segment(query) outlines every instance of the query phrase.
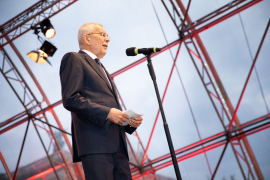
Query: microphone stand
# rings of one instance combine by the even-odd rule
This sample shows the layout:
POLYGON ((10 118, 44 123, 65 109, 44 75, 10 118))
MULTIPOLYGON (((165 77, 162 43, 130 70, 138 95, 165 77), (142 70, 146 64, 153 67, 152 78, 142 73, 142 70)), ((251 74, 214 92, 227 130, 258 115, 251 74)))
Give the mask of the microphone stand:
POLYGON ((152 78, 154 85, 160 109, 163 121, 164 128, 167 140, 169 146, 170 152, 172 159, 177 180, 182 180, 180 173, 179 167, 177 162, 175 153, 171 137, 167 122, 165 116, 162 103, 160 97, 159 91, 157 86, 155 73, 153 67, 151 59, 151 52, 144 52, 146 53, 142 53, 147 57, 147 64, 151 78, 152 78))

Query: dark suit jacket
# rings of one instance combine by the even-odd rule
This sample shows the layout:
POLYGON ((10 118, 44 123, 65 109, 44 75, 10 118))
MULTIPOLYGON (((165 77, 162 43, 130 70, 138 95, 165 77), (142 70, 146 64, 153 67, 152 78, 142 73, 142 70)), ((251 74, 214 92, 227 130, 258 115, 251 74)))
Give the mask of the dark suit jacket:
POLYGON ((88 55, 82 51, 78 51, 80 53, 72 52, 65 54, 62 60, 60 68, 60 74, 62 89, 62 98, 64 107, 71 112, 72 120, 72 126, 73 162, 77 162, 81 161, 80 156, 88 154, 101 153, 115 153, 119 147, 119 135, 121 131, 121 134, 127 150, 125 135, 125 132, 132 134, 136 129, 129 126, 122 126, 116 125, 106 118, 111 108, 116 108, 121 110, 121 107, 117 97, 116 90, 107 71, 105 70, 113 88, 112 89, 108 81, 95 61, 88 55))

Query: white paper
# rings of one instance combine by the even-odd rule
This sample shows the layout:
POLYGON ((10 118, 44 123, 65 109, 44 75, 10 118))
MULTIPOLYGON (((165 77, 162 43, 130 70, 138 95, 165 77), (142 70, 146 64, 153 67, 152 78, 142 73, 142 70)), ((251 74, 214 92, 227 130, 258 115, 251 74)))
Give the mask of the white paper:
POLYGON ((130 118, 126 120, 128 121, 124 122, 121 124, 119 125, 126 126, 127 126, 129 121, 133 120, 134 119, 143 115, 144 114, 138 114, 134 112, 134 111, 130 109, 131 110, 124 111, 124 113, 126 113, 130 118))

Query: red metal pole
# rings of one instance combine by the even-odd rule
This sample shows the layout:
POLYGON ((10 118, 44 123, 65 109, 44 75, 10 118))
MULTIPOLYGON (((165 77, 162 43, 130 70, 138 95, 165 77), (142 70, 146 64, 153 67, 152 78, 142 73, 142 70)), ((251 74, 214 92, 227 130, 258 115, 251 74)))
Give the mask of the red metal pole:
POLYGON ((5 160, 0 150, 0 159, 6 172, 8 176, 9 180, 10 180, 14 179, 12 177, 12 175, 5 160))
POLYGON ((192 0, 189 0, 187 8, 184 16, 184 20, 182 22, 182 26, 180 30, 180 32, 182 32, 185 25, 185 21, 186 21, 189 9, 191 1, 192 0))

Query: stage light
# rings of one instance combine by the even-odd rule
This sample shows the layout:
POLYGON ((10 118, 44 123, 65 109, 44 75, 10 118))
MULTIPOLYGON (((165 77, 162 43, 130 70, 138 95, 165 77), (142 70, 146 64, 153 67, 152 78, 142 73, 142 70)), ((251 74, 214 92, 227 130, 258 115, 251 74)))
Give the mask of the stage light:
POLYGON ((53 29, 48 29, 45 34, 45 35, 48 39, 52 39, 50 38, 54 37, 55 33, 55 30, 53 29))
POLYGON ((45 40, 43 44, 40 49, 41 50, 47 54, 47 55, 52 57, 56 51, 58 49, 56 47, 49 42, 45 40))
POLYGON ((49 39, 55 36, 55 31, 49 19, 44 19, 40 24, 39 28, 37 25, 36 27, 32 26, 30 28, 34 30, 34 34, 36 34, 38 39, 41 43, 43 43, 41 47, 38 50, 29 52, 27 55, 29 57, 35 62, 43 65, 44 64, 47 62, 51 65, 51 64, 47 58, 50 56, 52 57, 55 52, 57 49, 56 47, 47 41, 45 39, 45 41, 38 35, 40 31, 38 30, 41 29, 42 33, 49 39))
POLYGON ((47 41, 44 41, 44 42, 41 47, 41 48, 35 51, 32 51, 27 54, 27 56, 31 58, 33 61, 42 65, 46 63, 47 61, 51 66, 51 64, 47 58, 50 56, 52 57, 57 49, 56 47, 47 41))
POLYGON ((48 60, 47 61, 48 55, 46 53, 41 50, 35 50, 37 51, 32 51, 27 54, 27 56, 31 58, 34 62, 37 62, 42 65, 46 63, 48 60))
POLYGON ((45 19, 40 23, 40 27, 42 32, 46 38, 50 39, 54 37, 55 33, 56 33, 54 28, 51 23, 49 19, 45 19))

